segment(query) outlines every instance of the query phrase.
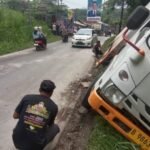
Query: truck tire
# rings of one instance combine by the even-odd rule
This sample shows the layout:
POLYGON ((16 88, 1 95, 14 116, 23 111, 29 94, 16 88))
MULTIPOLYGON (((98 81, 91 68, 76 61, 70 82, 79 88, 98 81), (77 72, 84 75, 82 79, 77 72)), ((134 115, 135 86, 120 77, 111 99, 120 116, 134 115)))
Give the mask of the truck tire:
POLYGON ((87 90, 83 97, 82 102, 82 106, 86 108, 86 109, 90 109, 91 107, 88 102, 88 98, 91 92, 91 91, 94 87, 94 85, 102 74, 101 72, 100 75, 99 73, 90 85, 87 90))

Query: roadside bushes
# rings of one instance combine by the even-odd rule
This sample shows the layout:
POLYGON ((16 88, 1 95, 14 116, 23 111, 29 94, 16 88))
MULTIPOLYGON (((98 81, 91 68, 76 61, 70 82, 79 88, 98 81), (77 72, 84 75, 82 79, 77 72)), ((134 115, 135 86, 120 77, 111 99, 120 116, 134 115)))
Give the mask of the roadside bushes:
POLYGON ((25 45, 30 41, 31 41, 32 37, 31 35, 32 31, 32 27, 31 26, 27 24, 27 19, 24 15, 19 12, 12 10, 8 9, 4 8, 6 9, 0 9, 0 20, 2 20, 0 23, 0 54, 8 53, 13 51, 14 50, 19 50, 20 48, 24 48, 25 45))
POLYGON ((54 41, 58 40, 58 38, 57 36, 53 36, 46 23, 36 20, 35 19, 30 17, 29 15, 27 16, 22 13, 18 11, 13 10, 6 8, 0 8, 0 48, 0 55, 13 52, 16 51, 27 48, 32 47, 33 43, 32 36, 33 28, 35 25, 42 26, 43 28, 44 33, 48 34, 47 35, 48 41, 54 41))
POLYGON ((110 48, 112 43, 113 43, 113 39, 114 40, 116 36, 111 36, 113 37, 108 38, 104 43, 102 46, 102 50, 105 52, 106 51, 110 48))

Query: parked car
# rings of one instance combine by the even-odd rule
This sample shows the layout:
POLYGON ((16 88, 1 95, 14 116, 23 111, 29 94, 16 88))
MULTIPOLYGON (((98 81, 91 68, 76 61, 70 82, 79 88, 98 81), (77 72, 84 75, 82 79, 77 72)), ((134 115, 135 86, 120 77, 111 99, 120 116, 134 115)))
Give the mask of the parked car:
POLYGON ((72 47, 78 46, 85 47, 91 47, 97 42, 98 38, 96 33, 94 29, 86 28, 82 28, 80 29, 76 32, 72 38, 72 47))

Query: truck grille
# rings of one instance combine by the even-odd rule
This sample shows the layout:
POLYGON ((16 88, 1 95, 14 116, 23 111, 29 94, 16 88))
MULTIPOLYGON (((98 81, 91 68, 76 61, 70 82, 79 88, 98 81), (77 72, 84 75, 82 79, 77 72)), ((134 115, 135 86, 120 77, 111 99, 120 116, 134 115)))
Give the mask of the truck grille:
POLYGON ((148 125, 150 126, 150 123, 144 116, 140 114, 140 118, 148 125))
POLYGON ((148 114, 150 115, 150 107, 146 105, 145 104, 145 109, 148 114))
MULTIPOLYGON (((126 100, 124 100, 122 104, 119 105, 121 105, 120 109, 116 108, 119 110, 125 110, 126 114, 123 115, 130 114, 131 117, 132 115, 135 120, 133 120, 137 123, 135 124, 139 124, 149 132, 150 130, 150 121, 149 123, 150 117, 150 107, 141 100, 135 94, 132 94, 128 96, 126 100)), ((98 88, 97 90, 97 94, 105 100, 106 100, 106 102, 115 108, 118 107, 111 104, 109 100, 107 100, 107 98, 102 94, 100 89, 98 88)))
POLYGON ((136 119, 144 125, 144 127, 145 127, 150 131, 150 107, 140 99, 137 95, 133 94, 132 94, 130 95, 129 95, 125 101, 122 103, 124 103, 123 106, 126 110, 130 112, 133 116, 135 116, 136 119))

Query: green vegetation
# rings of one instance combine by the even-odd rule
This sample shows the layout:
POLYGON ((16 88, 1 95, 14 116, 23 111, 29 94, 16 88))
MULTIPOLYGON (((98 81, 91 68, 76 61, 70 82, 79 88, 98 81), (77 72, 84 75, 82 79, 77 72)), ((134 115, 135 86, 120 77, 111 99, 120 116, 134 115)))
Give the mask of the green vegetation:
POLYGON ((110 48, 112 44, 114 39, 115 39, 115 36, 111 36, 113 37, 108 38, 104 43, 102 46, 102 50, 105 51, 106 51, 110 48))
POLYGON ((13 52, 16 51, 18 51, 25 48, 31 47, 33 46, 33 42, 32 37, 33 26, 38 25, 43 27, 43 31, 47 34, 48 41, 50 41, 50 42, 58 40, 58 37, 52 35, 51 31, 49 31, 48 26, 43 22, 42 21, 38 22, 34 20, 32 20, 32 24, 29 20, 24 14, 18 11, 13 10, 5 8, 1 8, 0 11, 0 20, 2 20, 0 23, 0 55, 13 52))
POLYGON ((120 134, 106 121, 101 117, 99 116, 97 116, 95 120, 96 122, 96 124, 92 133, 90 137, 88 146, 88 150, 139 150, 138 146, 133 144, 126 139, 120 134))
POLYGON ((150 1, 148 0, 108 0, 110 1, 106 1, 103 5, 102 17, 102 21, 109 24, 116 33, 118 33, 119 25, 123 26, 122 27, 126 25, 126 22, 128 17, 135 8, 140 5, 145 5, 150 1), (124 7, 123 11, 121 10, 121 8, 123 5, 124 4, 124 6, 127 6, 125 7, 124 7), (122 11, 123 14, 122 15, 121 17, 121 12, 122 11), (118 6, 118 8, 115 7, 118 6), (124 3, 122 2, 126 2, 124 3))
POLYGON ((76 21, 77 20, 82 20, 80 21, 86 20, 87 10, 88 9, 76 9, 74 10, 75 16, 76 21))

